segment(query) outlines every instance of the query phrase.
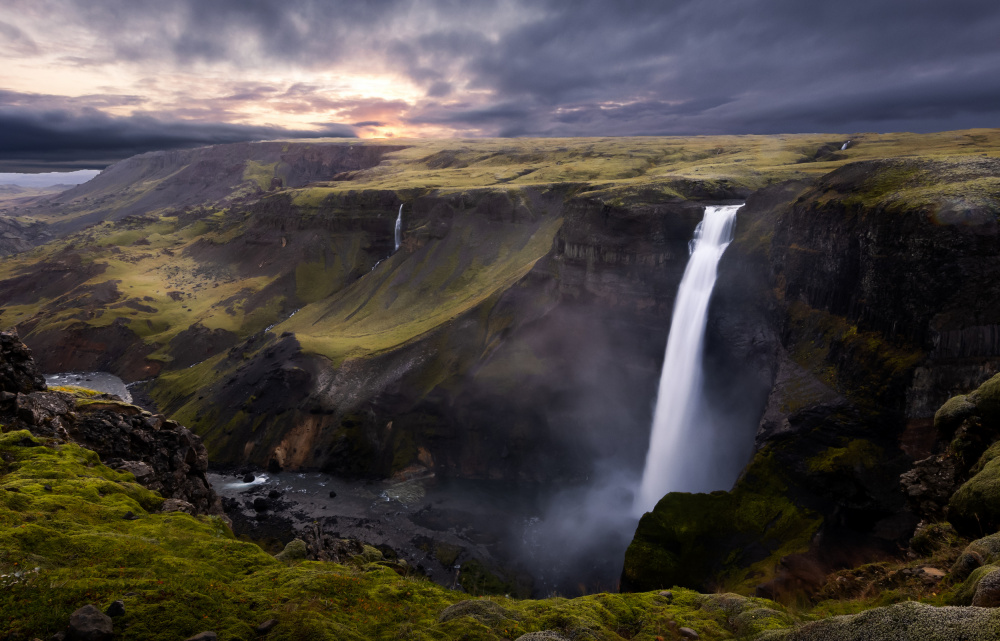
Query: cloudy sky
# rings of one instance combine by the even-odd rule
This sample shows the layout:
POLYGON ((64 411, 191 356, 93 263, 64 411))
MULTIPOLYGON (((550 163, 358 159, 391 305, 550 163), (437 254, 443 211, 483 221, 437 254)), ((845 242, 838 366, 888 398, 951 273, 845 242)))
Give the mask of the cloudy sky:
POLYGON ((927 131, 1000 125, 1000 3, 996 0, 846 0, 819 3, 802 0, 178 0, 2 0, 0 18, 0 171, 97 167, 145 150, 277 137, 532 136, 899 131, 927 131))

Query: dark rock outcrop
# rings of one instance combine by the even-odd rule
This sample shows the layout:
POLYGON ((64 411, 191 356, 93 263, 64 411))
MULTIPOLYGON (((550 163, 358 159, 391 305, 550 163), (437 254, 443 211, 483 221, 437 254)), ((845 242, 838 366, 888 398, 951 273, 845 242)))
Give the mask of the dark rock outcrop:
POLYGON ((33 360, 31 351, 20 340, 16 331, 0 331, 0 394, 7 394, 28 393, 45 390, 47 386, 44 379, 33 360))
POLYGON ((13 332, 2 332, 0 336, 0 372, 4 372, 4 398, 0 399, 0 420, 5 430, 26 428, 36 435, 63 440, 71 440, 97 452, 107 466, 132 472, 137 481, 167 498, 179 501, 195 513, 222 513, 221 502, 205 477, 208 467, 207 452, 199 437, 180 424, 123 402, 117 397, 105 394, 79 395, 56 391, 37 391, 46 389, 44 379, 39 374, 30 353, 13 332))

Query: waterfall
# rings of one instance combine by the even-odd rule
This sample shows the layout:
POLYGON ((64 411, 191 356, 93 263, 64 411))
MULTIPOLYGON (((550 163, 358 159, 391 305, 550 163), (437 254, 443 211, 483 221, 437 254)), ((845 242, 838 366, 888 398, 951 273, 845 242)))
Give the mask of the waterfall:
POLYGON ((395 243, 395 251, 398 251, 401 245, 402 235, 402 218, 403 204, 401 204, 399 210, 395 225, 395 233, 394 237, 395 243))
POLYGON ((691 254, 678 290, 660 381, 649 448, 641 486, 633 508, 639 513, 651 510, 666 493, 673 491, 709 491, 723 488, 711 487, 711 460, 712 438, 699 434, 702 400, 702 367, 703 347, 709 300, 716 280, 717 266, 722 254, 731 241, 736 213, 742 205, 706 207, 704 218, 697 227, 689 248, 691 254))
POLYGON ((840 149, 841 150, 846 150, 848 147, 851 141, 849 140, 845 142, 840 149))

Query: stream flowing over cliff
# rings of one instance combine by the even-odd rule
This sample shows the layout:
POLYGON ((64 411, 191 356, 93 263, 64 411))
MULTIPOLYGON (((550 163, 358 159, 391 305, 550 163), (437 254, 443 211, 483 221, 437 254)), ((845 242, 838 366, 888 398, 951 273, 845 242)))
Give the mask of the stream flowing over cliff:
POLYGON ((718 261, 731 241, 735 217, 740 205, 706 207, 704 220, 697 226, 691 245, 691 255, 679 286, 658 391, 649 449, 636 503, 639 513, 650 510, 663 495, 671 491, 709 491, 728 488, 731 479, 725 479, 725 471, 717 469, 716 451, 728 449, 730 441, 726 433, 716 434, 705 422, 703 386, 703 347, 709 301, 715 284, 718 261))

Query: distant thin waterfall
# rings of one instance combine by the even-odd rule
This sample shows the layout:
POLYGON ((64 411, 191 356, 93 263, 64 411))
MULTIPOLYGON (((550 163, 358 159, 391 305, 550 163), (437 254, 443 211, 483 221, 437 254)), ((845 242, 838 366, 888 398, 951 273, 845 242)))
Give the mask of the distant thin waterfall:
POLYGON ((840 149, 841 150, 847 150, 851 142, 850 140, 849 140, 845 142, 840 149))
POLYGON ((651 510, 666 493, 673 491, 708 491, 722 488, 705 486, 707 479, 715 475, 705 473, 705 467, 711 465, 711 439, 699 434, 703 391, 703 348, 709 301, 716 279, 718 262, 732 238, 736 212, 742 205, 706 207, 703 221, 697 227, 689 246, 691 254, 677 294, 659 387, 650 444, 641 486, 634 506, 637 513, 651 510))
POLYGON ((395 225, 395 234, 394 238, 395 242, 395 246, 394 250, 398 251, 401 245, 402 235, 402 218, 403 204, 401 204, 399 210, 395 225))

